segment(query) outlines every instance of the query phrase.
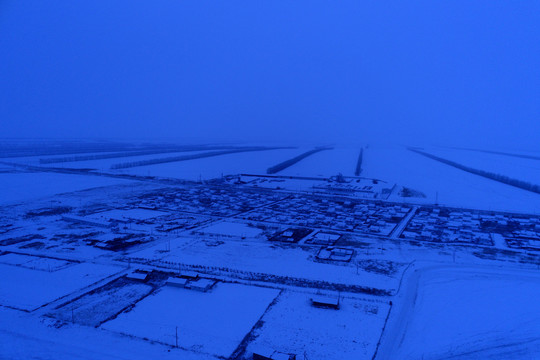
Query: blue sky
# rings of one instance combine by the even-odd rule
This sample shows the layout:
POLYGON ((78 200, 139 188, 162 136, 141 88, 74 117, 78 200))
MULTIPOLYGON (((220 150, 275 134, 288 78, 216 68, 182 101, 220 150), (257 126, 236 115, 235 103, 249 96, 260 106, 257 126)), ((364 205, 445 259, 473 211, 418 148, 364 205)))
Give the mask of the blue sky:
POLYGON ((163 0, 24 1, 2 0, 0 6, 0 117, 2 137, 62 137, 141 138, 216 141, 296 141, 365 143, 385 141, 412 144, 423 143, 491 148, 538 149, 540 126, 540 1, 199 1, 163 0))

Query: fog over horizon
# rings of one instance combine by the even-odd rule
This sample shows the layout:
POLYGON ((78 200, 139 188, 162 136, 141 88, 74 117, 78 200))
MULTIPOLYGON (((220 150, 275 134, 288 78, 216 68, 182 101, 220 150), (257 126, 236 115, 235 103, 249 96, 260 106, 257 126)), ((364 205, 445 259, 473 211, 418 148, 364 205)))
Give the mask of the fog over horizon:
POLYGON ((166 0, 149 2, 120 0, 115 2, 25 1, 4 0, 0 4, 0 138, 103 139, 198 142, 345 143, 393 143, 411 145, 428 144, 514 150, 540 150, 537 139, 540 129, 540 3, 491 1, 332 2, 240 1, 219 2, 166 0))

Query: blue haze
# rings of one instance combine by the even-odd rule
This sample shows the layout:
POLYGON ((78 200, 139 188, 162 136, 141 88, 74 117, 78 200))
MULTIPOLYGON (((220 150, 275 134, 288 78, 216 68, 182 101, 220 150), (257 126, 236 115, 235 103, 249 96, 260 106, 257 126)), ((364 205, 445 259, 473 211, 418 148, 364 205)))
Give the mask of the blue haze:
POLYGON ((0 4, 0 116, 2 137, 44 137, 155 138, 231 141, 253 140, 334 142, 387 141, 411 144, 423 142, 482 147, 537 148, 537 136, 540 132, 540 3, 532 1, 411 1, 403 2, 371 1, 170 1, 26 1, 2 0, 0 4))

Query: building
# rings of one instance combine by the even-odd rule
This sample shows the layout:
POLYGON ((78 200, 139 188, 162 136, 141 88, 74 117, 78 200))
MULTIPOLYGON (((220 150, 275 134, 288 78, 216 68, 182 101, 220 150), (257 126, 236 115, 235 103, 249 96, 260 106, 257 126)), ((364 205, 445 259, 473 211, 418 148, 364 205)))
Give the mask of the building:
POLYGON ((185 287, 194 290, 203 292, 207 292, 208 291, 215 285, 216 281, 211 279, 208 279, 200 278, 196 280, 192 280, 187 283, 185 287))
POLYGON ((68 215, 70 216, 64 216, 61 218, 65 221, 76 223, 98 227, 106 228, 110 228, 114 226, 114 224, 107 221, 102 221, 95 219, 84 217, 77 216, 73 215, 68 215))
POLYGON ((138 281, 142 282, 146 282, 148 279, 149 274, 148 273, 137 270, 134 271, 126 275, 126 278, 129 279, 138 281))
POLYGON ((253 360, 296 360, 296 355, 294 354, 290 354, 281 352, 274 350, 261 347, 262 348, 257 348, 253 353, 253 360))
POLYGON ((188 279, 176 277, 169 277, 167 280, 166 285, 175 287, 182 288, 186 287, 187 283, 188 283, 188 279))
POLYGON ((329 308, 336 309, 336 310, 340 308, 340 299, 339 297, 335 297, 337 298, 325 296, 317 295, 313 297, 312 296, 311 301, 312 305, 318 307, 329 308))

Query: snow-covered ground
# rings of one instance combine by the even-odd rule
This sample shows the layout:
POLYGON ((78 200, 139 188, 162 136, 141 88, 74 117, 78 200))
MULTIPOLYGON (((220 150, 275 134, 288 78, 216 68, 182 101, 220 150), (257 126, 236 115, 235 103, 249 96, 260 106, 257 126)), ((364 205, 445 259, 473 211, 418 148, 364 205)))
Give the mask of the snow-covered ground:
POLYGON ((352 263, 330 263, 318 262, 314 259, 320 247, 307 248, 282 246, 266 241, 239 241, 233 240, 217 243, 213 240, 207 239, 178 238, 166 244, 160 244, 132 254, 135 258, 157 259, 184 264, 223 267, 250 272, 294 277, 303 279, 369 287, 392 290, 396 288, 399 281, 399 274, 391 276, 364 271, 362 268, 358 268, 352 263), (171 249, 164 252, 166 247, 171 249))
POLYGON ((536 299, 540 298, 540 277, 537 272, 525 271, 515 271, 499 268, 488 268, 477 266, 446 267, 434 266, 426 269, 420 268, 413 272, 407 280, 393 310, 378 359, 535 359, 540 357, 540 313, 536 299))
POLYGON ((295 156, 311 148, 291 148, 257 151, 252 151, 215 156, 211 157, 151 165, 141 166, 123 169, 111 169, 111 166, 120 163, 150 160, 206 153, 209 150, 184 152, 155 154, 149 155, 126 157, 45 164, 40 163, 41 156, 15 158, 3 160, 15 163, 37 166, 80 169, 88 169, 117 174, 131 174, 145 176, 167 177, 193 180, 218 178, 224 175, 231 175, 243 173, 256 174, 266 174, 266 170, 270 167, 295 156))
POLYGON ((125 180, 106 177, 65 174, 46 172, 12 172, 8 173, 0 173, 0 205, 4 205, 28 201, 57 194, 83 190, 91 188, 130 183, 130 180, 125 180))
POLYGON ((226 358, 231 355, 242 340, 256 323, 279 292, 275 289, 224 283, 219 283, 208 292, 203 292, 167 286, 137 304, 134 309, 122 315, 103 326, 107 329, 168 344, 175 345, 178 329, 178 346, 200 353, 221 356, 226 358))
POLYGON ((507 176, 511 178, 517 179, 540 185, 540 160, 522 158, 483 152, 454 149, 429 147, 425 149, 426 152, 473 168, 490 172, 507 176))
POLYGON ((98 330, 92 327, 74 325, 58 328, 51 326, 52 320, 38 319, 35 315, 0 307, 0 354, 0 358, 12 360, 28 359, 45 360, 67 359, 74 360, 93 360, 97 359, 110 360, 121 360, 125 359, 136 360, 161 359, 203 360, 216 360, 216 357, 144 341, 136 341, 132 338, 110 332, 98 330))
POLYGON ((136 281, 123 278, 118 278, 95 291, 88 293, 81 297, 60 306, 47 313, 47 316, 60 320, 64 322, 96 327, 115 316, 126 308, 128 308, 150 293, 153 289, 150 285, 136 281))
POLYGON ((328 177, 337 175, 340 173, 345 176, 354 176, 360 151, 361 146, 353 147, 337 146, 335 148, 318 152, 306 158, 286 169, 278 173, 278 175, 299 176, 315 176, 328 177))
POLYGON ((469 173, 428 158, 408 150, 404 147, 387 145, 371 145, 364 151, 362 176, 377 178, 388 181, 420 191, 426 195, 426 199, 397 197, 395 192, 388 200, 433 203, 438 199, 438 203, 443 205, 478 209, 540 213, 540 194, 536 194, 469 173))
POLYGON ((244 223, 240 223, 226 221, 214 223, 209 226, 199 229, 198 232, 202 232, 208 234, 231 236, 242 237, 256 237, 262 233, 262 230, 254 227, 251 227, 244 223))
POLYGON ((306 150, 298 149, 278 149, 274 150, 253 151, 241 153, 230 154, 198 159, 129 168, 118 170, 118 172, 146 176, 154 176, 186 179, 193 180, 218 178, 222 176, 244 173, 253 174, 266 174, 266 170, 271 166, 295 156, 306 150))
MULTIPOLYGON (((131 156, 123 156, 99 159, 76 161, 67 161, 47 163, 48 162, 42 163, 41 160, 50 160, 67 159, 72 157, 85 156, 93 156, 118 155, 118 153, 89 153, 70 155, 46 156, 36 156, 9 158, 0 159, 11 163, 23 164, 37 166, 60 168, 87 169, 98 171, 110 171, 112 165, 122 163, 151 160, 161 158, 199 154, 208 152, 208 150, 199 150, 201 151, 172 152, 158 153, 145 155, 131 156)), ((129 152, 120 152, 121 156, 129 152)))
MULTIPOLYGON (((509 247, 506 239, 520 231, 535 242, 539 235, 535 216, 514 224, 510 214, 489 215, 500 224, 492 227, 494 242, 458 244, 434 243, 428 236, 412 241, 383 233, 363 234, 336 226, 345 219, 353 226, 364 223, 352 214, 353 195, 343 191, 338 198, 321 190, 315 196, 278 190, 270 193, 236 184, 186 184, 125 180, 96 176, 8 171, 0 174, 0 204, 4 206, 0 218, 0 358, 146 359, 174 357, 189 360, 226 359, 237 350, 241 360, 251 359, 252 352, 262 347, 311 359, 371 359, 377 350, 377 359, 536 359, 540 353, 540 315, 534 300, 540 296, 539 252, 520 245, 509 247), (333 228, 337 246, 353 253, 351 261, 323 261, 316 257, 327 244, 309 244, 304 239, 294 243, 276 241, 276 234, 290 227, 310 233, 333 228), (207 293, 163 285, 172 271, 189 276, 189 270, 198 272, 201 277, 215 277, 221 281, 207 293), (340 310, 313 308, 309 299, 318 292, 337 297, 341 291, 340 310), (151 273, 147 282, 125 278, 128 267, 151 273), (62 221, 62 215, 101 219, 107 225, 62 221), (108 225, 109 218, 126 222, 117 229, 108 225), (122 242, 125 235, 137 235, 129 245, 122 242), (175 348, 177 327, 179 348, 175 348), (103 246, 116 241, 117 247, 103 246), (335 225, 326 220, 336 218, 335 225)), ((539 196, 456 169, 397 146, 370 145, 364 148, 362 177, 384 180, 385 189, 397 184, 388 200, 434 203, 437 196, 442 205, 539 213, 539 196), (426 198, 400 198, 401 185, 425 193, 426 198)), ((193 179, 240 173, 265 174, 267 168, 313 148, 308 147, 243 153, 121 170, 127 173, 193 179)), ((353 176, 361 145, 324 150, 298 162, 278 175, 321 176, 353 176)), ((535 169, 522 166, 533 162, 490 154, 458 158, 454 149, 443 156, 468 165, 511 176, 532 181, 538 175, 535 169)), ((385 210, 389 204, 366 200, 365 206, 373 208, 371 224, 397 223, 385 210)), ((407 228, 408 217, 399 224, 399 229, 407 228)), ((457 226, 469 223, 456 216, 457 226)), ((422 226, 435 224, 419 217, 422 226)), ((303 191, 313 190, 304 184, 303 191)))
POLYGON ((118 209, 96 213, 88 217, 93 218, 101 220, 105 220, 112 219, 121 221, 125 221, 129 219, 136 220, 146 220, 170 214, 166 212, 146 209, 136 208, 138 209, 118 209))
POLYGON ((38 270, 51 272, 59 270, 68 266, 73 265, 73 263, 68 261, 57 259, 23 255, 19 254, 9 253, 4 255, 0 256, 0 263, 8 265, 13 265, 34 270, 38 270))
MULTIPOLYGON (((423 203, 438 203, 450 206, 497 210, 540 213, 539 201, 540 195, 471 174, 414 153, 401 146, 373 144, 364 148, 361 176, 383 180, 399 186, 389 200, 423 203), (402 185, 424 193, 427 198, 400 198, 397 192, 402 185)), ((116 170, 108 169, 120 159, 106 159, 87 162, 62 163, 58 166, 81 168, 95 168, 115 173, 178 178, 194 180, 217 178, 226 175, 245 173, 264 174, 269 167, 307 151, 307 147, 241 153, 116 170)), ((5 203, 27 200, 43 196, 124 182, 126 180, 87 176, 46 173, 1 173, 0 184, 5 191, 1 201, 5 203)), ((535 183, 540 176, 540 161, 471 151, 435 148, 428 148, 435 154, 474 167, 535 183)), ((333 176, 339 173, 353 177, 361 146, 337 146, 333 149, 318 152, 282 171, 277 175, 306 176, 333 176)), ((156 158, 164 154, 121 159, 125 161, 156 158)), ((37 157, 17 159, 18 162, 36 163, 37 157)))
MULTIPOLYGON (((115 266, 97 265, 88 263, 74 264, 70 266, 50 270, 43 264, 41 269, 33 269, 26 267, 15 265, 0 264, 0 273, 4 274, 0 287, 0 305, 8 306, 19 309, 32 310, 57 299, 121 271, 123 269, 115 266)), ((22 257, 21 262, 33 257, 22 255, 17 255, 22 257)), ((57 263, 53 260, 53 266, 57 263)))
MULTIPOLYGON (((263 326, 255 332, 256 338, 249 346, 246 352, 248 356, 259 349, 271 349, 286 353, 296 354, 298 359, 316 359, 334 360, 349 359, 367 360, 371 358, 380 335, 389 307, 387 303, 345 298, 340 299, 340 309, 320 308, 311 305, 310 298, 317 295, 304 293, 285 291, 278 299, 276 303, 263 318, 263 326)), ((331 296, 337 297, 338 293, 331 296)))

